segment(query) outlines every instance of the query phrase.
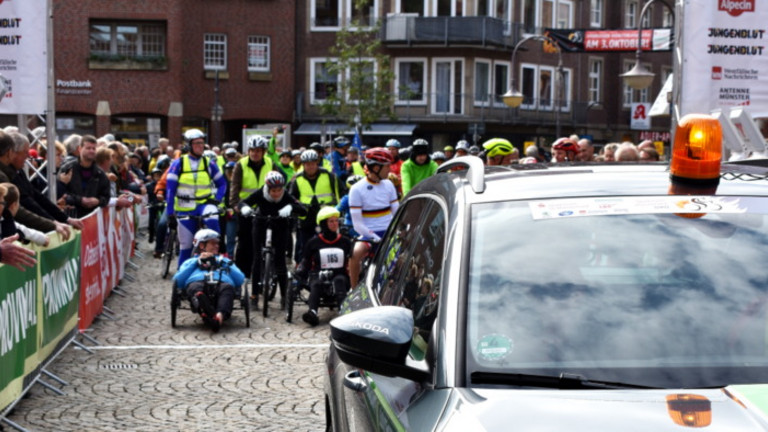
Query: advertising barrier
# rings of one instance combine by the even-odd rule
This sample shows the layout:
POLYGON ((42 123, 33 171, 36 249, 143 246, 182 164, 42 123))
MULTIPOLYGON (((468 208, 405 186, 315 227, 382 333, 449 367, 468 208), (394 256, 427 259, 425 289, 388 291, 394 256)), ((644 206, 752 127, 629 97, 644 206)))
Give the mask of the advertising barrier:
POLYGON ((111 208, 99 208, 83 219, 84 229, 80 232, 75 231, 68 241, 63 241, 54 233, 49 233, 50 244, 46 248, 27 246, 37 252, 37 265, 22 271, 7 265, 0 264, 0 367, 0 418, 35 383, 45 366, 81 332, 90 327, 95 319, 104 309, 104 302, 123 275, 125 264, 134 252, 136 209, 118 210, 111 208))

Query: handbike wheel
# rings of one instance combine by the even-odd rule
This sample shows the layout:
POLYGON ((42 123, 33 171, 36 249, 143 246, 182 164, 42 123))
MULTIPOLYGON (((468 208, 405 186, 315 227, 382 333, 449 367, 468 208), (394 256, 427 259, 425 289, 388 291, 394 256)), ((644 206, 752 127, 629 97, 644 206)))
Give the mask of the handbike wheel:
POLYGON ((165 244, 163 250, 161 269, 161 276, 164 280, 168 276, 171 262, 173 260, 174 250, 174 241, 171 236, 175 236, 175 230, 170 230, 165 240, 165 244))
POLYGON ((272 277, 272 257, 271 253, 265 253, 262 264, 262 287, 263 304, 262 313, 265 318, 268 316, 269 300, 269 293, 272 277))
POLYGON ((180 294, 176 288, 175 283, 172 287, 172 293, 170 305, 171 309, 171 323, 172 327, 176 328, 176 323, 177 311, 180 306, 181 299, 180 298, 180 294))

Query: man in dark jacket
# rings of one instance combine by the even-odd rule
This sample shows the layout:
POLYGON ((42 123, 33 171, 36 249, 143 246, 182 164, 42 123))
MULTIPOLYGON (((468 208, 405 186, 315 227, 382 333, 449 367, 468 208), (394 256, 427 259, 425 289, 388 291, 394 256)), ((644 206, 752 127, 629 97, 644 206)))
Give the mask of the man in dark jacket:
MULTIPOLYGON (((9 182, 16 176, 18 171, 15 166, 23 166, 24 162, 28 156, 29 144, 17 145, 11 136, 1 131, 0 132, 0 183, 9 182)), ((50 219, 38 215, 26 208, 22 204, 15 218, 19 223, 45 233, 56 230, 65 241, 70 237, 70 230, 68 226, 50 219)))
POLYGON ((110 185, 106 174, 95 164, 96 144, 96 138, 91 135, 85 135, 82 139, 79 159, 62 167, 62 172, 72 172, 72 177, 66 188, 67 204, 75 206, 78 218, 85 216, 98 207, 106 207, 110 201, 110 185))
MULTIPOLYGON (((12 162, 11 166, 17 170, 16 174, 11 178, 11 182, 19 188, 21 206, 42 217, 71 225, 78 229, 83 229, 83 223, 78 219, 70 218, 53 202, 44 195, 31 183, 26 175, 22 170, 24 162, 23 160, 17 160, 12 162)), ((22 147, 29 144, 29 140, 23 135, 19 133, 11 133, 10 135, 16 146, 22 147)))

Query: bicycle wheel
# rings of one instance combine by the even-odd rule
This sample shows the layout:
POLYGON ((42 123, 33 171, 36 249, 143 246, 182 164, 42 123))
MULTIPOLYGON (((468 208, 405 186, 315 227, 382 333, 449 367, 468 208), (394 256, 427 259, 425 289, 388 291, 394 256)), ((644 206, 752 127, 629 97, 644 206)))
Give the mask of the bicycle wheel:
POLYGON ((171 323, 172 327, 176 328, 176 324, 177 310, 179 309, 181 301, 181 296, 179 292, 176 288, 175 283, 172 287, 172 292, 170 305, 171 309, 171 323))
POLYGON ((249 287, 245 282, 241 288, 241 306, 244 311, 245 319, 245 323, 246 327, 250 327, 250 310, 249 291, 250 293, 249 287))
POLYGON ((300 288, 295 284, 291 284, 287 287, 286 310, 286 321, 291 324, 293 317, 293 309, 295 301, 296 295, 297 295, 296 290, 300 288))
POLYGON ((169 275, 170 265, 173 259, 176 240, 177 238, 177 233, 175 229, 171 229, 168 233, 165 240, 165 244, 163 250, 162 260, 161 267, 161 277, 164 279, 169 275))
POLYGON ((262 261, 261 288, 263 299, 263 306, 262 311, 263 317, 268 317, 269 297, 269 289, 270 291, 273 276, 272 273, 272 253, 268 251, 264 253, 262 261))

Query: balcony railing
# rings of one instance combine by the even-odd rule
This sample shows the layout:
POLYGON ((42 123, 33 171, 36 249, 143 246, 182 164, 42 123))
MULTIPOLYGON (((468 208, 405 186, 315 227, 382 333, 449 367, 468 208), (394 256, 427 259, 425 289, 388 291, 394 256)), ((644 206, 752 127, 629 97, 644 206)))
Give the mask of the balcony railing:
POLYGON ((519 39, 520 31, 520 24, 489 17, 480 16, 462 17, 424 17, 408 14, 389 15, 384 19, 382 27, 382 40, 387 43, 424 44, 437 44, 448 45, 465 44, 486 46, 488 45, 512 48, 519 39))

